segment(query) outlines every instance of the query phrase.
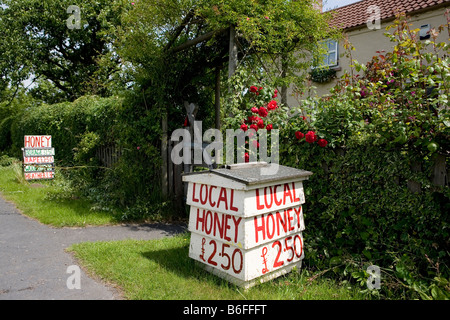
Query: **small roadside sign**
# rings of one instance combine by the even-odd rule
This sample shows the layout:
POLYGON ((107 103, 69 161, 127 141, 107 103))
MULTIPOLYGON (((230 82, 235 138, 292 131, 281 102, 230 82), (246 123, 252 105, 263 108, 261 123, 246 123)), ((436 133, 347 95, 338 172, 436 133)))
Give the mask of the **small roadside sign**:
POLYGON ((55 150, 52 146, 52 136, 46 135, 30 135, 28 136, 24 136, 23 161, 24 178, 28 180, 53 179, 55 174, 54 165, 54 161, 55 150))

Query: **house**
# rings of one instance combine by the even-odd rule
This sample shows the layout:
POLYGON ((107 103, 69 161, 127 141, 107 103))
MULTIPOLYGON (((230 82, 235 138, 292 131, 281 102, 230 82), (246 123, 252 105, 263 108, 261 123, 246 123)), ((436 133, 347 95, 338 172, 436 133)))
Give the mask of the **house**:
MULTIPOLYGON (((429 30, 447 24, 446 10, 450 8, 450 0, 362 0, 355 3, 332 10, 331 26, 343 29, 349 41, 355 49, 352 53, 352 58, 361 63, 367 63, 380 51, 391 51, 396 44, 383 34, 387 32, 394 33, 393 29, 386 31, 386 27, 392 24, 395 19, 397 13, 405 13, 413 29, 420 28, 423 41, 429 38, 429 30)), ((350 69, 351 60, 344 55, 343 41, 326 40, 327 52, 323 63, 336 72, 336 78, 339 79, 345 71, 350 69)), ((317 89, 317 95, 322 96, 329 93, 330 89, 334 86, 336 79, 325 83, 312 82, 317 89)), ((437 42, 443 42, 449 41, 449 35, 445 29, 438 37, 437 42)), ((292 105, 298 102, 298 97, 290 96, 287 104, 292 105)))

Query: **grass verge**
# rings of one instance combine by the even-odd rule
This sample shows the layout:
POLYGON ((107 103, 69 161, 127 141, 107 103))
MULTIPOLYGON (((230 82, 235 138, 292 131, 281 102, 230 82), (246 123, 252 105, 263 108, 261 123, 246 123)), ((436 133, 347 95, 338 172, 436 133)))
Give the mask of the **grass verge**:
POLYGON ((9 166, 4 167, 0 165, 0 192, 5 199, 15 203, 18 209, 28 216, 46 224, 56 227, 80 227, 92 225, 104 225, 117 223, 121 219, 118 215, 108 211, 91 210, 92 204, 85 199, 73 197, 68 190, 67 181, 64 181, 63 176, 57 174, 55 180, 44 180, 37 182, 29 182, 24 180, 20 163, 16 162, 9 166))
MULTIPOLYGON (((189 243, 189 234, 159 240, 145 241, 131 240, 107 242, 89 242, 76 244, 68 249, 77 258, 87 271, 120 288, 125 298, 132 300, 298 300, 342 300, 363 299, 356 289, 348 289, 330 280, 319 278, 311 281, 306 271, 294 272, 250 289, 246 291, 206 272, 188 257, 189 243)), ((20 163, 15 163, 9 166, 0 166, 0 192, 3 197, 12 202, 26 215, 36 219, 42 223, 57 227, 98 225, 113 224, 120 221, 120 215, 115 215, 108 211, 91 210, 92 204, 87 200, 72 197, 68 183, 58 174, 54 180, 30 183, 24 180, 20 163)))
POLYGON ((84 267, 107 282, 116 284, 122 291, 125 298, 131 300, 280 300, 351 300, 364 299, 355 288, 349 289, 345 287, 338 286, 332 281, 320 278, 310 281, 306 271, 293 272, 263 284, 244 290, 206 272, 188 257, 189 243, 189 233, 159 240, 142 241, 132 240, 108 242, 82 243, 73 245, 69 249, 84 267))

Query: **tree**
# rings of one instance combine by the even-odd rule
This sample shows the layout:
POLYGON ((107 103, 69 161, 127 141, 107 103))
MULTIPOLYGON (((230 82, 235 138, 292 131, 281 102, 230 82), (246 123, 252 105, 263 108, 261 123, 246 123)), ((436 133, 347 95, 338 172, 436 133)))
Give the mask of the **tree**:
POLYGON ((331 33, 324 15, 315 9, 311 0, 295 1, 268 0, 264 1, 241 0, 223 1, 203 0, 199 1, 177 0, 141 0, 135 2, 134 9, 127 12, 121 25, 119 40, 115 45, 121 57, 130 63, 135 79, 135 85, 145 92, 155 104, 164 110, 170 105, 169 112, 183 113, 183 101, 212 103, 212 96, 218 90, 213 90, 218 76, 217 70, 225 70, 230 61, 237 61, 230 58, 230 37, 234 44, 239 68, 246 68, 254 73, 256 77, 269 77, 274 84, 283 88, 294 83, 301 86, 312 55, 318 50, 317 43, 331 33))
POLYGON ((30 79, 34 82, 33 95, 51 103, 67 100, 71 101, 86 93, 94 93, 104 95, 108 94, 107 85, 111 80, 110 74, 117 70, 118 60, 111 50, 110 45, 113 35, 107 32, 112 24, 116 26, 120 23, 120 15, 128 5, 125 1, 119 0, 115 1, 103 0, 96 1, 88 0, 77 1, 78 16, 75 9, 70 10, 73 1, 65 0, 24 0, 20 1, 0 0, 0 53, 2 58, 0 62, 0 89, 7 87, 16 88, 13 92, 23 85, 23 81, 30 79))

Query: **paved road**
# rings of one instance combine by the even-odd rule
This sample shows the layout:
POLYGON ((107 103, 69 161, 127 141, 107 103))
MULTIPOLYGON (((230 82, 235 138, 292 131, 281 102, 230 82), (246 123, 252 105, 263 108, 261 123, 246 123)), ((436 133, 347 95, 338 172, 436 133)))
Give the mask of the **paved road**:
POLYGON ((151 225, 128 225, 101 227, 75 228, 54 228, 44 225, 21 214, 14 205, 5 201, 0 195, 0 300, 106 300, 121 299, 120 293, 115 289, 89 277, 81 269, 81 289, 67 289, 67 280, 72 274, 67 272, 68 267, 77 263, 70 254, 65 252, 66 248, 75 243, 89 241, 100 241, 130 239, 156 239, 177 234, 185 230, 185 226, 157 224, 151 225))

